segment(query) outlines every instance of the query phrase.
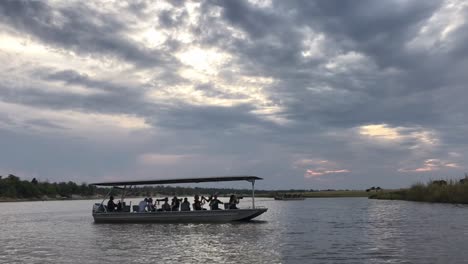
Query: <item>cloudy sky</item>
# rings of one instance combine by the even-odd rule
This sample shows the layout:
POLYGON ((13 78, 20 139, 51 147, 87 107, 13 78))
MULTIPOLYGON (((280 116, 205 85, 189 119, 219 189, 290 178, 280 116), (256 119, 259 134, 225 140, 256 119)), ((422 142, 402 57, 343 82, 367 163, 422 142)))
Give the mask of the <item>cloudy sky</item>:
POLYGON ((1 0, 0 8, 0 175, 12 173, 25 178, 86 182, 114 180, 231 175, 257 175, 266 179, 258 188, 341 188, 360 189, 375 186, 386 188, 404 187, 416 182, 439 178, 460 178, 468 168, 468 103, 468 2, 461 0, 385 0, 270 1, 266 0, 232 1, 39 1, 1 0))

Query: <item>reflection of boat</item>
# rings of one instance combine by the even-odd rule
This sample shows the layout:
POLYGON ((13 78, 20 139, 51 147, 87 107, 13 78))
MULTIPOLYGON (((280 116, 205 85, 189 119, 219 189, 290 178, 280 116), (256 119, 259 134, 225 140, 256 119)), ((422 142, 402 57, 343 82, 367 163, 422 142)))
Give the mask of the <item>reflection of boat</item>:
POLYGON ((302 200, 306 199, 300 194, 281 194, 283 195, 278 195, 273 198, 276 200, 302 200))
POLYGON ((255 181, 263 179, 255 176, 226 176, 224 177, 190 178, 178 179, 157 180, 137 181, 117 182, 97 183, 91 184, 98 186, 108 186, 112 187, 102 202, 94 205, 92 213, 95 223, 130 223, 140 222, 161 223, 204 222, 219 222, 242 221, 248 221, 266 212, 267 208, 255 208, 254 185, 255 181), (244 180, 252 183, 252 207, 247 209, 206 210, 186 211, 164 211, 146 212, 130 211, 130 206, 123 206, 123 210, 119 212, 108 212, 104 202, 111 193, 114 188, 122 190, 121 202, 124 203, 126 192, 134 186, 143 185, 175 184, 186 183, 214 182, 231 181, 242 181, 244 180))

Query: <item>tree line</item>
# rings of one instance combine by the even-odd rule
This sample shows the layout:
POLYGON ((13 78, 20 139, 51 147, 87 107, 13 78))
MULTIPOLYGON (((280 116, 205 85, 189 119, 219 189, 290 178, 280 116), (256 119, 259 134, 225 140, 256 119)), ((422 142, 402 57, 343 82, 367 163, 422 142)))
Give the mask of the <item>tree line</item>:
POLYGON ((74 195, 86 196, 87 197, 103 193, 103 190, 99 190, 96 186, 90 185, 83 183, 79 185, 71 181, 67 182, 51 183, 47 181, 40 182, 34 178, 32 181, 22 180, 17 176, 10 174, 6 177, 0 176, 0 197, 8 198, 21 199, 44 198, 45 195, 49 198, 70 198, 74 195))
MULTIPOLYGON (((30 181, 26 180, 22 180, 17 176, 10 174, 7 177, 0 176, 0 198, 23 199, 63 199, 72 198, 73 195, 78 195, 87 198, 100 197, 109 193, 109 188, 102 187, 98 187, 84 183, 78 184, 72 181, 64 182, 59 182, 39 181, 35 178, 30 181)), ((231 194, 236 194, 242 196, 251 196, 251 189, 214 188, 192 187, 168 186, 142 186, 132 188, 125 193, 129 197, 142 197, 171 196, 175 195, 180 196, 193 196, 196 194, 217 194, 220 196, 227 196, 231 194)), ((277 195, 283 193, 297 193, 314 192, 314 190, 300 189, 290 189, 286 190, 255 190, 256 195, 268 197, 277 195)), ((114 189, 112 192, 113 195, 120 195, 123 190, 114 189)))

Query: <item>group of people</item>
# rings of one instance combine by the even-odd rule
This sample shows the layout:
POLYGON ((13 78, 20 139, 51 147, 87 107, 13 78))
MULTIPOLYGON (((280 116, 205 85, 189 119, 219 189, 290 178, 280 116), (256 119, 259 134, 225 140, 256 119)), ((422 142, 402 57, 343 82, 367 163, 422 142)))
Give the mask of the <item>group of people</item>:
MULTIPOLYGON (((220 204, 228 204, 224 207, 227 209, 238 209, 237 205, 242 198, 239 198, 235 195, 231 195, 228 203, 224 203, 218 199, 217 195, 212 195, 208 198, 203 196, 195 195, 193 204, 192 205, 192 210, 188 198, 180 199, 176 196, 171 199, 171 203, 169 205, 169 200, 167 197, 162 199, 155 199, 154 203, 152 197, 146 198, 139 202, 138 207, 138 212, 172 211, 180 211, 203 210, 207 210, 203 207, 207 202, 211 210, 221 210, 220 204), (163 202, 161 206, 159 202, 163 202)), ((115 204, 113 195, 112 197, 111 195, 107 204, 107 212, 121 211, 125 204, 120 201, 116 204, 115 204)))

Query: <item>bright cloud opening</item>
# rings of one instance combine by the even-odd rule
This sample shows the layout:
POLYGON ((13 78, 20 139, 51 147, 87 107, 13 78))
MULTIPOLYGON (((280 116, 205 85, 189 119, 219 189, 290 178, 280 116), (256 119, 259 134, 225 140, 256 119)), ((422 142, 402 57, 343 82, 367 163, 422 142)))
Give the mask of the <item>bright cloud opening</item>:
POLYGON ((321 168, 313 170, 314 169, 308 169, 305 174, 304 177, 307 178, 313 178, 320 177, 324 175, 331 174, 348 173, 351 171, 344 169, 336 170, 332 170, 320 169, 321 168))
POLYGON ((446 161, 438 159, 426 159, 421 167, 413 168, 401 168, 397 171, 402 172, 426 172, 439 170, 445 168, 458 168, 460 167, 457 163, 449 161, 446 161))

